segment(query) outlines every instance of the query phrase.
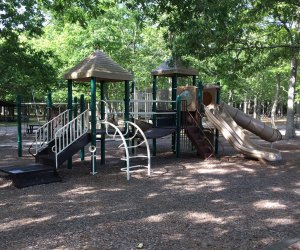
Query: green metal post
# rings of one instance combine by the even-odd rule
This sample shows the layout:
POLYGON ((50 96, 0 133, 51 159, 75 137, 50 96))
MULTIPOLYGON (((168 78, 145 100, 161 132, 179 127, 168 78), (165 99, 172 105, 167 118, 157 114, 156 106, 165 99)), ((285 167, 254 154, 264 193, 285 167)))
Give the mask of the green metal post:
POLYGON ((92 146, 96 146, 96 80, 93 76, 90 83, 91 85, 91 105, 90 103, 91 111, 91 144, 92 146))
POLYGON ((176 124, 176 157, 178 158, 180 155, 180 141, 181 125, 181 96, 177 96, 176 102, 177 106, 176 124))
POLYGON ((193 79, 192 85, 195 86, 196 86, 196 76, 194 74, 193 79))
MULTIPOLYGON (((129 112, 130 96, 130 84, 128 80, 126 80, 125 83, 125 90, 124 107, 124 119, 126 122, 129 121, 129 112)), ((128 123, 125 123, 125 131, 128 131, 129 127, 128 123)), ((127 139, 126 143, 127 141, 127 146, 131 146, 129 141, 127 139)), ((129 138, 129 134, 127 132, 126 137, 127 138, 129 138)))
POLYGON ((130 90, 129 81, 125 81, 125 100, 124 98, 125 104, 125 108, 124 112, 125 118, 124 116, 125 120, 125 121, 129 121, 129 111, 130 95, 130 90))
MULTIPOLYGON (((74 100, 74 111, 73 109, 74 114, 74 118, 78 116, 78 99, 75 95, 74 100)), ((77 130, 77 123, 75 123, 75 130, 77 130)))
MULTIPOLYGON (((173 101, 176 101, 177 84, 177 77, 176 73, 173 77, 172 75, 172 102, 173 100, 172 105, 172 110, 174 111, 176 108, 176 103, 173 101)), ((176 136, 173 132, 172 137, 172 151, 175 152, 176 150, 176 136)))
MULTIPOLYGON (((172 75, 172 101, 176 101, 176 97, 177 85, 177 81, 178 79, 176 73, 173 77, 172 75)), ((175 110, 176 107, 176 103, 173 102, 172 105, 172 110, 175 110)))
MULTIPOLYGON (((85 95, 81 94, 80 99, 80 113, 83 113, 85 111, 85 107, 84 96, 85 95)), ((85 155, 84 146, 80 151, 80 159, 83 161, 85 157, 85 155)), ((84 121, 82 121, 81 126, 83 130, 84 127, 84 121)))
MULTIPOLYGON (((153 119, 153 126, 156 127, 157 125, 157 119, 156 114, 157 108, 156 104, 157 94, 157 76, 153 76, 152 89, 152 96, 153 102, 152 111, 154 112, 153 119)), ((156 156, 156 139, 153 139, 152 142, 153 146, 152 151, 152 155, 155 156, 156 156)))
MULTIPOLYGON (((216 128, 215 137, 215 153, 217 156, 219 152, 218 148, 219 150, 219 142, 218 144, 219 138, 219 132, 216 128)), ((216 96, 216 104, 219 105, 220 103, 220 84, 219 82, 217 83, 218 87, 216 91, 217 91, 216 96)))
POLYGON ((131 83, 131 89, 130 94, 133 94, 135 91, 135 83, 133 80, 131 83))
POLYGON ((17 124, 18 136, 17 140, 18 144, 18 157, 22 157, 22 136, 21 125, 22 127, 21 121, 22 123, 21 118, 21 96, 19 95, 17 95, 17 124))
MULTIPOLYGON (((69 79, 68 82, 68 93, 67 108, 69 109, 68 118, 70 122, 72 119, 72 80, 69 79)), ((72 155, 68 160, 67 164, 67 168, 70 169, 72 168, 72 155)))
MULTIPOLYGON (((52 114, 52 96, 50 91, 47 96, 47 121, 49 122, 51 120, 52 114)), ((51 128, 49 125, 48 130, 48 134, 51 134, 52 133, 51 128)))
POLYGON ((199 81, 198 82, 198 98, 197 96, 198 102, 198 108, 200 112, 203 112, 203 85, 201 80, 199 81))
POLYGON ((51 119, 51 112, 53 103, 52 102, 52 96, 51 92, 49 92, 47 98, 47 120, 50 121, 51 119))
MULTIPOLYGON (((100 101, 101 99, 100 106, 100 116, 101 120, 104 120, 105 118, 105 103, 103 102, 105 98, 104 93, 105 87, 105 83, 106 82, 102 81, 100 83, 100 101)), ((101 157, 100 164, 103 165, 105 164, 105 134, 104 132, 101 136, 101 157)), ((101 129, 105 129, 105 125, 103 124, 101 124, 101 129)))

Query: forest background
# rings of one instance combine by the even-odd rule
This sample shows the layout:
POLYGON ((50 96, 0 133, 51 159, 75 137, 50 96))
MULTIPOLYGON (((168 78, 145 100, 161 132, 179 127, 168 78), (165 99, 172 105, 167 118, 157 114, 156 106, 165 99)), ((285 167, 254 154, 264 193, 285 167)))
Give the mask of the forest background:
MULTIPOLYGON (((197 0, 135 0, 18 0, 5 0, 0 2, 0 100, 15 101, 16 95, 21 94, 24 101, 31 101, 34 93, 35 101, 45 101, 46 93, 53 92, 53 102, 65 102, 67 93, 67 85, 62 79, 62 74, 96 49, 100 49, 125 68, 133 73, 137 88, 143 90, 151 87, 151 71, 171 57, 181 57, 189 65, 199 70, 199 77, 205 84, 220 82, 222 89, 222 100, 239 107, 259 118, 261 114, 270 116, 274 119, 276 115, 286 115, 286 139, 295 138, 295 114, 299 114, 300 88, 297 80, 300 43, 300 4, 298 0, 279 1, 275 0, 221 0, 217 1, 197 0)), ((108 90, 112 99, 123 93, 123 85, 111 84, 108 90)), ((88 94, 90 87, 86 84, 76 84, 73 95, 88 94)), ((169 88, 168 81, 161 81, 159 88, 169 88)), ((186 84, 185 79, 178 84, 186 84)))

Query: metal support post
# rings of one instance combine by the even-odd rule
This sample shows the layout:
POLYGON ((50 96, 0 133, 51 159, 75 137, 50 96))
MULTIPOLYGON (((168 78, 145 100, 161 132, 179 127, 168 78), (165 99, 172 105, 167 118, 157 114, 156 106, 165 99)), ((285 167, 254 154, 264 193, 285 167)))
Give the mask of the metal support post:
POLYGON ((180 155, 180 141, 181 125, 181 96, 177 96, 176 102, 177 106, 176 124, 176 157, 178 158, 180 155))
POLYGON ((22 157, 22 134, 21 127, 22 125, 21 114, 22 116, 21 111, 21 97, 19 94, 17 97, 17 120, 18 136, 17 140, 18 144, 18 157, 22 157))
MULTIPOLYGON (((72 119, 72 100, 73 102, 72 97, 72 80, 69 79, 68 82, 68 93, 67 108, 69 109, 69 113, 68 115, 69 123, 72 119)), ((72 169, 72 156, 68 159, 67 163, 67 167, 68 169, 72 169)))
MULTIPOLYGON (((80 97, 80 113, 83 113, 85 111, 85 107, 84 96, 83 93, 80 97)), ((80 151, 80 159, 83 161, 85 157, 85 155, 84 146, 80 151)), ((82 131, 84 127, 84 122, 82 119, 81 123, 82 131)))
MULTIPOLYGON (((101 99, 100 106, 100 119, 103 120, 105 119, 105 103, 103 102, 105 98, 104 92, 105 88, 105 83, 106 82, 102 81, 100 83, 100 101, 101 99)), ((105 135, 104 132, 101 136, 101 142, 100 140, 101 148, 100 146, 101 152, 100 150, 101 156, 100 164, 103 165, 105 164, 105 157, 106 159, 105 152, 105 135)), ((101 129, 103 130, 105 129, 105 125, 103 124, 101 124, 101 129)))
MULTIPOLYGON (((152 112, 154 113, 153 116, 153 125, 154 127, 157 126, 156 111, 157 111, 156 107, 157 91, 157 76, 153 76, 152 89, 152 100, 153 98, 152 112)), ((152 142, 152 155, 155 156, 156 156, 156 139, 153 139, 152 142)))
MULTIPOLYGON (((218 155, 219 151, 219 132, 216 128, 215 137, 215 154, 218 155)), ((218 87, 216 90, 217 91, 216 96, 216 104, 219 105, 220 103, 220 84, 219 82, 217 83, 218 87)))

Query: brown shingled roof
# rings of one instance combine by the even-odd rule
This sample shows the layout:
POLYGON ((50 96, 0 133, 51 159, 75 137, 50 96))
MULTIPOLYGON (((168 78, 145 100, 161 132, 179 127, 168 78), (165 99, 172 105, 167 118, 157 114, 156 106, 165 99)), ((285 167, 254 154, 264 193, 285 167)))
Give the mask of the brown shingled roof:
POLYGON ((187 76, 194 76, 198 75, 198 71, 196 69, 189 67, 187 67, 183 65, 181 60, 179 59, 173 61, 170 59, 163 63, 157 68, 151 72, 152 75, 157 76, 163 76, 170 77, 176 75, 184 77, 187 76))
POLYGON ((133 75, 129 72, 124 69, 115 62, 101 51, 97 50, 79 63, 64 74, 64 79, 68 79, 86 82, 90 81, 91 77, 96 77, 96 81, 103 81, 116 82, 128 80, 133 80, 133 75))

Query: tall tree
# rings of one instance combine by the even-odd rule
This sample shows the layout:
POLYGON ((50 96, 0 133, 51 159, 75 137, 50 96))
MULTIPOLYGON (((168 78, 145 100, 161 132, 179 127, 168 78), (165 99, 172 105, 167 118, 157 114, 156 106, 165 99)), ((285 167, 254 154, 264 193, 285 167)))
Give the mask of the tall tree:
POLYGON ((235 51, 235 55, 241 55, 244 53, 250 61, 258 51, 264 50, 279 49, 285 51, 281 55, 282 58, 289 54, 291 63, 288 107, 286 129, 286 139, 295 137, 294 118, 294 96, 297 72, 297 63, 300 45, 300 34, 299 30, 300 10, 300 2, 295 0, 282 1, 272 0, 268 1, 262 0, 239 1, 235 0, 207 1, 197 1, 189 0, 185 1, 167 0, 163 0, 158 2, 154 0, 139 0, 138 4, 142 5, 146 12, 156 20, 159 20, 161 25, 168 27, 168 33, 166 37, 171 49, 175 49, 177 53, 193 55, 201 59, 202 58, 219 55, 225 51, 235 51), (258 32, 262 35, 260 37, 256 36, 258 32))
POLYGON ((4 99, 15 100, 15 93, 21 93, 24 95, 30 95, 31 89, 35 86, 44 90, 48 89, 50 84, 54 83, 56 81, 55 77, 56 73, 54 69, 51 65, 48 60, 51 54, 35 50, 27 43, 27 38, 36 37, 42 34, 45 18, 36 0, 21 0, 17 1, 13 0, 6 0, 0 2, 0 88, 0 98, 4 99))

